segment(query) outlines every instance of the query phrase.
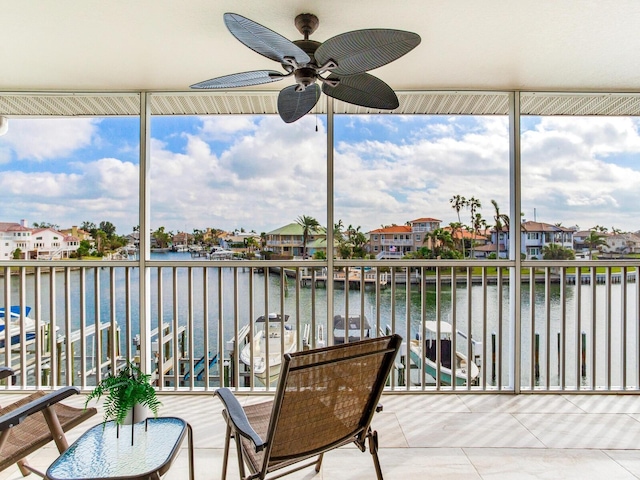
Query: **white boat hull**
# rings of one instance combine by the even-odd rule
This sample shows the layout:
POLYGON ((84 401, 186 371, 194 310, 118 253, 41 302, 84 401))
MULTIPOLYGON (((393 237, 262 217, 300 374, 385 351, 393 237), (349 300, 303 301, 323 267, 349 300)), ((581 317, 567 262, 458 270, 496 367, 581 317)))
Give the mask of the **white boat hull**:
POLYGON ((240 353, 240 361, 249 367, 255 376, 265 383, 268 377, 270 381, 277 377, 280 372, 283 355, 287 353, 294 353, 297 349, 297 342, 295 331, 286 329, 283 330, 284 337, 282 339, 280 325, 278 323, 269 329, 270 333, 265 340, 264 330, 260 330, 254 337, 252 341, 246 344, 242 349, 240 353), (267 367, 266 355, 267 349, 267 340, 269 353, 268 372, 267 367), (253 346, 253 364, 251 361, 251 346, 253 346), (284 351, 282 348, 282 340, 284 340, 284 351))
MULTIPOLYGON (((35 324, 34 320, 27 316, 30 309, 29 306, 24 319, 24 331, 21 336, 21 329, 20 324, 21 316, 19 313, 19 308, 11 307, 9 314, 9 328, 10 344, 14 345, 35 339, 35 324)), ((4 348, 6 336, 6 327, 7 321, 4 307, 0 311, 0 348, 4 348)))
MULTIPOLYGON (((479 367, 473 362, 469 362, 466 356, 459 352, 455 352, 456 367, 455 370, 455 384, 458 386, 466 385, 469 378, 473 384, 479 374, 479 367)), ((420 341, 413 339, 410 342, 411 360, 420 368, 422 368, 422 361, 424 361, 425 372, 436 380, 438 373, 438 366, 436 362, 430 359, 423 354, 423 349, 420 341)), ((452 369, 440 364, 440 383, 443 385, 452 385, 452 369)))

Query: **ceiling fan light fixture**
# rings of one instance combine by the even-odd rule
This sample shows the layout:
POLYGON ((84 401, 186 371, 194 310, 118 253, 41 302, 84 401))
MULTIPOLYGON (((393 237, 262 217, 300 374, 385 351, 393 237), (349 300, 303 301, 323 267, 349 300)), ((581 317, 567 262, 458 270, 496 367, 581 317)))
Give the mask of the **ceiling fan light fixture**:
POLYGON ((0 136, 5 135, 8 131, 8 118, 3 116, 0 116, 0 136))

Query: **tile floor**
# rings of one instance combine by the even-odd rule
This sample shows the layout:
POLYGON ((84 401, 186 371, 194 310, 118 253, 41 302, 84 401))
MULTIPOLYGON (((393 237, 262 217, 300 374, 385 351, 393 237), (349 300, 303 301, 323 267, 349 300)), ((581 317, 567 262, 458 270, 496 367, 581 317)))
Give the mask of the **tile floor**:
MULTIPOLYGON (((434 479, 602 479, 640 479, 640 397, 632 395, 518 395, 468 394, 446 395, 438 394, 416 395, 387 394, 383 396, 384 412, 376 414, 373 426, 379 433, 381 462, 385 480, 434 479)), ((215 480, 220 478, 224 436, 224 426, 220 415, 221 405, 211 394, 201 395, 163 395, 161 414, 179 416, 190 422, 194 430, 196 480, 215 480)), ((370 455, 350 446, 326 454, 320 474, 310 468, 286 477, 291 479, 340 480, 375 479, 375 472, 370 455)), ((181 453, 165 478, 169 480, 188 479, 186 447, 181 453)), ((57 456, 57 451, 52 444, 29 458, 31 464, 44 470, 57 456)), ((0 473, 0 480, 21 478, 17 467, 12 467, 0 473)), ((71 442, 88 427, 93 419, 68 434, 71 442)), ((238 479, 235 455, 231 460, 228 478, 238 479)), ((262 397, 245 395, 240 398, 243 403, 261 401, 262 397)), ((0 395, 0 404, 6 404, 16 396, 0 395)), ((83 405, 82 397, 75 397, 69 403, 83 405)), ((101 421, 100 412, 93 423, 101 421)))

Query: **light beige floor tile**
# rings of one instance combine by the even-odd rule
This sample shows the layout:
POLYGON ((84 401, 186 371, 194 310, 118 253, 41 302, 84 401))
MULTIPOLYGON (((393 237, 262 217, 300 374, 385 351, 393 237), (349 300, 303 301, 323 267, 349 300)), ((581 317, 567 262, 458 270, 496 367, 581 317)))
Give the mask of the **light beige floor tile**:
POLYGON ((599 450, 514 449, 502 448, 500 449, 464 449, 466 453, 483 480, 527 480, 531 479, 552 480, 576 480, 603 479, 630 480, 636 477, 599 450))
POLYGON ((376 413, 372 422, 372 429, 378 431, 379 439, 379 443, 381 447, 390 448, 408 448, 408 444, 401 427, 396 414, 394 413, 386 413, 376 413))
POLYGON ((461 400, 470 411, 475 412, 526 413, 584 413, 584 411, 574 404, 568 399, 560 395, 509 395, 505 394, 495 395, 486 395, 460 395, 461 400))
POLYGON ((399 411, 398 417, 410 448, 425 447, 502 447, 541 448, 545 446, 539 441, 510 414, 490 413, 438 413, 418 415, 399 411))
POLYGON ((604 450, 603 453, 607 454, 610 458, 627 470, 638 478, 640 478, 640 452, 637 450, 604 450))
POLYGON ((565 395, 566 399, 587 413, 600 413, 604 414, 619 413, 631 413, 640 414, 640 403, 637 395, 565 395))
POLYGON ((574 448, 610 449, 621 449, 636 448, 640 446, 640 423, 626 414, 515 414, 516 418, 548 448, 557 448, 561 449, 574 448))
MULTIPOLYGON (((480 478, 464 453, 459 449, 400 449, 390 448, 380 450, 379 455, 382 470, 385 480, 404 480, 432 478, 442 480, 466 479, 471 480, 480 478)), ((362 453, 356 449, 351 450, 342 449, 326 454, 322 469, 323 478, 335 480, 368 480, 375 479, 375 471, 371 456, 368 452, 362 453)))
POLYGON ((432 413, 435 412, 471 412, 459 395, 432 393, 424 394, 384 394, 379 402, 384 406, 384 411, 404 411, 432 413))

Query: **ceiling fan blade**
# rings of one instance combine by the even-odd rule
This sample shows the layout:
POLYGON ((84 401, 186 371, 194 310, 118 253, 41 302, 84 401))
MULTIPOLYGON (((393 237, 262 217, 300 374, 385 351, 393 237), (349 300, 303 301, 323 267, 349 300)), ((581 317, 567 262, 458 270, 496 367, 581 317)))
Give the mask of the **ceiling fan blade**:
POLYGON ((287 123, 291 123, 296 121, 308 113, 314 107, 318 100, 320 95, 320 88, 316 83, 307 87, 302 91, 296 91, 296 86, 294 85, 284 88, 280 93, 278 97, 278 112, 283 121, 287 123))
POLYGON ((320 45, 314 54, 317 65, 321 65, 332 59, 338 64, 337 68, 330 71, 340 76, 357 74, 380 67, 403 56, 417 46, 421 40, 420 36, 414 33, 405 31, 388 29, 367 29, 343 33, 331 38, 320 45))
POLYGON ((199 89, 207 89, 230 88, 258 85, 278 81, 287 76, 275 71, 261 70, 259 71, 254 71, 238 73, 215 78, 191 85, 190 88, 199 89))
POLYGON ((254 51, 272 60, 282 63, 286 57, 293 57, 300 64, 305 64, 310 62, 310 58, 303 50, 281 35, 255 22, 240 15, 232 13, 224 13, 224 21, 231 34, 237 38, 242 43, 254 51))
POLYGON ((331 74, 327 80, 339 79, 339 85, 332 87, 324 83, 322 89, 325 94, 332 97, 345 102, 370 108, 378 109, 393 110, 399 106, 399 102, 395 93, 391 87, 383 81, 372 75, 365 73, 342 77, 331 74))

